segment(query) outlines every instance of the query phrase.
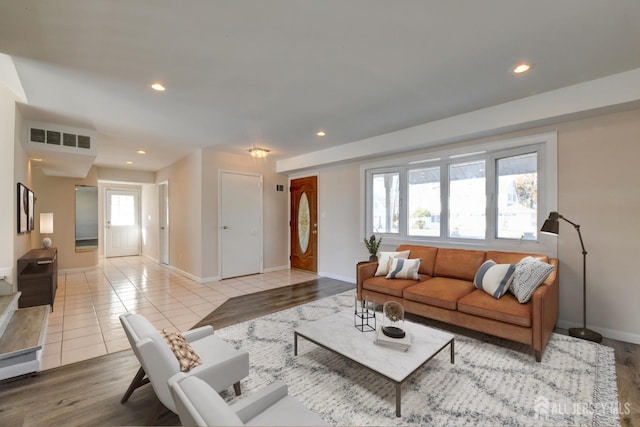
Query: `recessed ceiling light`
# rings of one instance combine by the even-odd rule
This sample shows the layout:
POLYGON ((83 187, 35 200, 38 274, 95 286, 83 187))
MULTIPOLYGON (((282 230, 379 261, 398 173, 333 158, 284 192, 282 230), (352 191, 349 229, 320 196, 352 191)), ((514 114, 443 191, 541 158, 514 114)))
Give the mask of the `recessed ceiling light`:
POLYGON ((513 71, 515 74, 519 74, 524 73, 530 70, 531 66, 529 64, 525 63, 520 63, 522 64, 518 64, 513 70, 513 71))
POLYGON ((131 165, 134 163, 131 161, 126 161, 126 164, 131 165))
POLYGON ((146 151, 142 150, 138 150, 137 153, 140 154, 146 154, 146 151))
POLYGON ((31 160, 35 161, 36 162, 41 162, 44 160, 41 158, 32 158, 31 160))
POLYGON ((153 89, 156 91, 162 92, 165 91, 165 86, 162 84, 158 82, 156 82, 152 84, 151 87, 153 89))
POLYGON ((326 136, 326 132, 322 130, 318 131, 316 134, 317 136, 322 137, 326 136))

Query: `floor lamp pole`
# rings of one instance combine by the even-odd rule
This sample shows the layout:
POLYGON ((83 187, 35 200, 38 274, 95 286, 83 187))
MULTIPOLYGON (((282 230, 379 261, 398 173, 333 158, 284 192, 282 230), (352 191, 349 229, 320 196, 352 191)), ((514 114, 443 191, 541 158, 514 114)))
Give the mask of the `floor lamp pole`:
POLYGON ((592 341, 598 343, 602 341, 602 336, 597 332, 587 329, 586 324, 586 258, 587 252, 585 249, 580 229, 580 226, 572 222, 561 216, 558 216, 573 225, 578 233, 582 249, 583 259, 583 328, 569 328, 569 335, 575 337, 592 341))

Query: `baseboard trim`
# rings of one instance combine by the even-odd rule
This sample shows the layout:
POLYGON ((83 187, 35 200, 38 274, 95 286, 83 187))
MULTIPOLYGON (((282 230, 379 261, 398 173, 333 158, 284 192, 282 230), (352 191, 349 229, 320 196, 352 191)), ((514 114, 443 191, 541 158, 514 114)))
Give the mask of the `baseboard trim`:
POLYGON ((343 281, 349 283, 356 284, 356 279, 353 277, 343 276, 325 272, 317 272, 317 275, 328 278, 343 281))
POLYGON ((283 265, 285 266, 280 266, 265 268, 263 269, 263 273, 267 273, 285 270, 289 270, 291 268, 287 265, 283 265))
MULTIPOLYGON (((634 334, 617 330, 590 325, 587 325, 588 328, 593 330, 599 333, 604 337, 630 343, 636 344, 640 344, 640 334, 634 334)), ((563 329, 567 329, 577 327, 583 327, 583 323, 572 322, 570 321, 558 320, 557 327, 563 329)))

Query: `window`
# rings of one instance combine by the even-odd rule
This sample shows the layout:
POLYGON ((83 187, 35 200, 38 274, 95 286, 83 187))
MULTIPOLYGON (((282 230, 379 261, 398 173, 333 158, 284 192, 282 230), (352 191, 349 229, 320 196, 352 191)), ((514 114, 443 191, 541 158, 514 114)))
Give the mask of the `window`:
POLYGON ((399 182, 400 174, 396 172, 386 173, 374 173, 372 180, 373 203, 372 210, 372 228, 375 233, 399 233, 399 213, 400 201, 399 182))
POLYGON ((486 231, 486 195, 485 160, 465 163, 456 163, 449 165, 449 238, 457 238, 485 239, 486 231))
POLYGON ((436 237, 440 236, 440 213, 441 209, 440 172, 440 166, 427 168, 409 170, 408 175, 408 217, 407 221, 408 227, 408 234, 411 236, 427 236, 436 237))
POLYGON ((130 226, 135 225, 135 197, 132 195, 111 195, 111 225, 116 226, 130 226))
POLYGON ((497 209, 498 217, 497 238, 536 240, 537 234, 537 152, 497 159, 498 192, 497 209))
POLYGON ((466 153, 463 148, 435 151, 421 158, 409 157, 404 160, 393 159, 397 166, 391 166, 381 163, 363 169, 365 180, 365 236, 372 232, 385 236, 388 243, 410 241, 458 242, 483 246, 527 248, 528 244, 537 244, 540 237, 537 231, 550 210, 554 209, 557 192, 556 175, 557 162, 555 134, 545 134, 508 141, 500 141, 474 146, 474 152, 466 153), (547 144, 550 144, 552 154, 548 155, 547 144), (478 151, 478 146, 486 150, 478 151))

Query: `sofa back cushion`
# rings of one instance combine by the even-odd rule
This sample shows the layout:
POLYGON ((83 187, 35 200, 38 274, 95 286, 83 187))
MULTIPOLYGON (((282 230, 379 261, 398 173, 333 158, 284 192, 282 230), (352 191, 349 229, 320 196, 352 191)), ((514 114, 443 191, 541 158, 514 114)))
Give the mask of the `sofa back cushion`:
POLYGON ((489 260, 490 259, 494 261, 498 264, 516 264, 524 258, 530 256, 542 262, 549 263, 549 259, 547 255, 541 254, 534 254, 524 253, 510 252, 492 251, 488 251, 486 255, 486 259, 489 260))
POLYGON ((409 250, 410 252, 409 258, 413 259, 417 258, 421 258, 420 266, 418 272, 429 276, 434 276, 434 265, 438 248, 434 247, 415 245, 399 245, 396 251, 404 251, 409 250))
MULTIPOLYGON (((436 256, 434 270, 434 276, 439 277, 446 277, 464 280, 473 281, 478 268, 482 265, 485 260, 486 252, 482 251, 474 250, 457 249, 439 248, 436 256)), ((411 257, 415 257, 412 252, 411 257)))

